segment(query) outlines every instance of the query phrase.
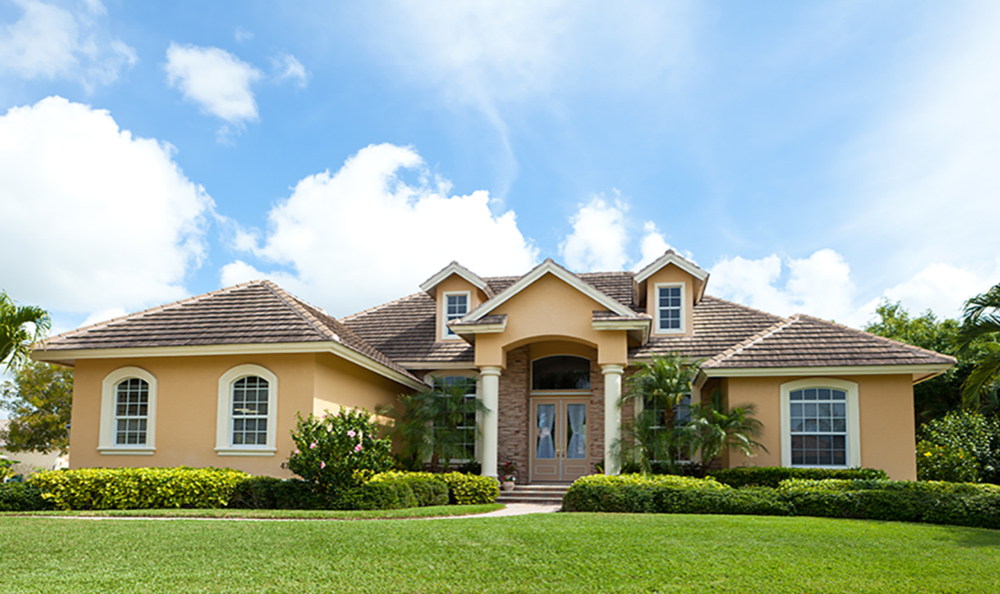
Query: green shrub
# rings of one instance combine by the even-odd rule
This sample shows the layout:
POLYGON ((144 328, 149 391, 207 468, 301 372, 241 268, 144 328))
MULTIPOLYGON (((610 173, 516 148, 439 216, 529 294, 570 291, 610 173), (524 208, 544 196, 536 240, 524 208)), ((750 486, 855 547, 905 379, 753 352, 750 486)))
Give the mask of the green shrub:
POLYGON ((303 481, 295 479, 282 479, 265 476, 250 476, 239 482, 232 495, 228 507, 233 508, 264 509, 325 509, 328 505, 327 500, 313 489, 312 485, 303 481))
POLYGON ((1000 484, 1000 420, 975 412, 961 410, 950 412, 944 417, 930 421, 921 427, 922 440, 918 443, 917 470, 919 480, 934 480, 980 482, 1000 484))
POLYGON ((220 508, 226 506, 239 483, 250 476, 244 472, 228 469, 197 469, 181 467, 177 468, 148 468, 82 469, 39 472, 29 477, 27 482, 40 490, 42 497, 59 509, 70 510, 105 509, 195 508, 220 508))
POLYGON ((337 491, 349 491, 364 484, 372 475, 392 469, 391 442, 387 439, 377 439, 378 429, 371 414, 363 409, 351 409, 343 408, 335 415, 325 414, 319 417, 310 414, 306 419, 299 415, 296 428, 291 435, 296 447, 289 459, 288 468, 294 473, 313 485, 319 493, 333 497, 337 491))
POLYGON ((0 483, 0 512, 35 511, 52 509, 52 504, 42 497, 42 493, 37 486, 18 482, 0 483))
POLYGON ((336 509, 378 510, 389 509, 400 509, 417 507, 417 500, 408 480, 388 480, 386 481, 371 481, 349 492, 343 494, 336 502, 336 509))
POLYGON ((831 479, 888 479, 887 473, 880 469, 861 468, 841 469, 806 468, 768 467, 738 467, 726 469, 712 470, 707 473, 721 483, 734 487, 741 487, 754 486, 777 488, 782 481, 792 479, 812 479, 816 480, 831 479))
POLYGON ((701 479, 671 475, 653 475, 630 474, 616 476, 592 475, 583 477, 574 482, 563 499, 563 509, 567 511, 596 511, 611 512, 652 513, 657 511, 654 499, 658 490, 684 490, 701 492, 728 489, 713 479, 701 479))
POLYGON ((374 476, 371 481, 381 481, 403 477, 427 479, 444 482, 448 489, 448 503, 461 505, 486 504, 495 502, 499 494, 499 486, 496 480, 490 477, 456 472, 441 474, 426 472, 410 472, 390 471, 374 476))

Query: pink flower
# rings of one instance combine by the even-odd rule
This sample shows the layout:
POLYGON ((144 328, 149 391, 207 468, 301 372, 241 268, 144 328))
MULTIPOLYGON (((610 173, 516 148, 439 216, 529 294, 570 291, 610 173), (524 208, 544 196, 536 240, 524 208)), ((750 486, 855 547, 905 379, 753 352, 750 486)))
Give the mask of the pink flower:
POLYGON ((326 465, 325 462, 326 461, 321 461, 320 469, 324 469, 326 465))
POLYGON ((348 436, 352 438, 356 436, 356 432, 353 430, 349 430, 347 433, 348 436))
POLYGON ((360 443, 356 445, 354 449, 355 452, 359 452, 362 450, 362 446, 360 443))
POLYGON ((310 449, 315 449, 317 447, 317 443, 314 442, 310 445, 310 449))
POLYGON ((295 448, 294 453, 296 455, 300 454, 300 452, 297 448, 296 450, 295 448))

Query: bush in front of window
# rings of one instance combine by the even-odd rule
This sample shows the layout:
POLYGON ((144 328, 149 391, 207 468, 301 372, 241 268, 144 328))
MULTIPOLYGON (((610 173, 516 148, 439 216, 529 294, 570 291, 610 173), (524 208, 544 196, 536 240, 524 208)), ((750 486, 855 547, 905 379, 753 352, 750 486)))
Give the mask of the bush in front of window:
POLYGON ((840 469, 813 468, 765 467, 734 467, 736 468, 709 470, 707 474, 721 483, 737 488, 742 487, 755 486, 776 488, 784 481, 790 479, 811 479, 815 480, 832 479, 888 479, 888 475, 881 469, 862 468, 840 469))
POLYGON ((375 474, 393 469, 390 440, 377 438, 379 429, 371 414, 367 410, 342 408, 337 414, 325 414, 319 417, 311 414, 305 418, 299 415, 296 429, 291 433, 296 448, 288 460, 288 468, 307 482, 321 495, 336 498, 339 492, 349 491, 362 485, 375 474))
POLYGON ((37 511, 53 509, 52 503, 43 498, 40 489, 34 485, 17 482, 0 483, 0 512, 37 511))
POLYGON ((921 440, 918 444, 917 471, 919 480, 967 481, 1000 484, 1000 420, 973 411, 960 410, 950 412, 942 418, 930 421, 921 427, 921 440))
POLYGON ((236 470, 208 468, 202 469, 180 467, 176 468, 125 468, 107 469, 95 468, 38 472, 30 476, 26 482, 40 491, 42 498, 51 503, 55 508, 65 510, 152 509, 163 508, 225 508, 238 485, 251 475, 236 470))

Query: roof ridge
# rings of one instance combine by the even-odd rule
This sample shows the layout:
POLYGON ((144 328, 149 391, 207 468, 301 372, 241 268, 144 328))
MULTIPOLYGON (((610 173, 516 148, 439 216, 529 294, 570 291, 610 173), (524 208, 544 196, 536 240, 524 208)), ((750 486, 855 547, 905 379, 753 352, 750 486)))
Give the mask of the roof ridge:
POLYGON ((879 341, 885 342, 908 349, 919 351, 926 354, 939 357, 943 357, 957 363, 957 359, 955 357, 906 343, 854 328, 832 321, 805 314, 795 314, 797 317, 807 319, 832 326, 858 334, 873 338, 879 341))
POLYGON ((330 328, 307 309, 317 309, 317 308, 295 296, 289 293, 271 281, 265 279, 262 284, 269 289, 273 294, 284 302, 298 315, 318 332, 323 337, 334 341, 341 342, 337 332, 330 328))
POLYGON ((797 314, 789 318, 780 318, 777 322, 714 356, 704 363, 701 367, 709 367, 738 353, 782 330, 786 328, 798 320, 797 314))
POLYGON ((54 336, 44 338, 39 341, 42 345, 47 341, 59 338, 66 338, 80 333, 87 332, 104 327, 129 319, 139 318, 154 313, 196 302, 206 298, 249 286, 269 282, 264 280, 253 280, 218 289, 165 304, 138 311, 95 323, 58 334, 54 336))
POLYGON ((341 323, 365 315, 394 304, 402 302, 409 299, 426 296, 426 293, 422 292, 417 292, 394 300, 377 305, 355 313, 345 316, 341 319, 341 323))

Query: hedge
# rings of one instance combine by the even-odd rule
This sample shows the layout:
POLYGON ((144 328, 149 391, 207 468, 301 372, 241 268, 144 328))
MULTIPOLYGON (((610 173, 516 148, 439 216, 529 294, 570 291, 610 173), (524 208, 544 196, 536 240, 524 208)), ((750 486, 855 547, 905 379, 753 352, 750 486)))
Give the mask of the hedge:
POLYGON ((395 479, 403 477, 411 479, 416 478, 429 479, 444 482, 448 488, 448 503, 460 505, 486 504, 495 502, 499 494, 499 486, 496 479, 490 477, 456 472, 440 474, 425 472, 409 472, 391 471, 376 475, 370 480, 374 482, 395 479))
POLYGON ((0 483, 0 512, 32 511, 47 510, 52 508, 52 504, 42 497, 42 492, 36 486, 19 482, 0 483))
POLYGON ((792 479, 783 481, 778 488, 762 487, 734 488, 711 479, 696 479, 685 477, 628 475, 608 477, 596 475, 578 479, 570 488, 563 500, 563 510, 571 511, 646 513, 684 513, 809 516, 919 522, 1000 529, 1000 486, 960 483, 893 481, 885 479, 841 480, 835 479, 820 480, 792 479))
POLYGON ((777 488, 782 481, 793 479, 810 479, 814 480, 835 479, 889 479, 884 470, 867 468, 836 469, 814 468, 755 467, 737 467, 726 469, 712 470, 707 473, 721 483, 734 487, 755 486, 777 488))
POLYGON ((30 476, 26 483, 39 489, 43 497, 57 508, 65 510, 179 508, 218 508, 226 506, 239 484, 251 476, 243 472, 229 469, 199 469, 181 467, 177 468, 150 468, 82 469, 39 472, 30 476))
POLYGON ((327 501, 313 489, 312 485, 304 481, 296 479, 283 479, 266 476, 251 476, 240 481, 234 490, 227 506, 231 508, 268 509, 322 509, 328 506, 327 501))

